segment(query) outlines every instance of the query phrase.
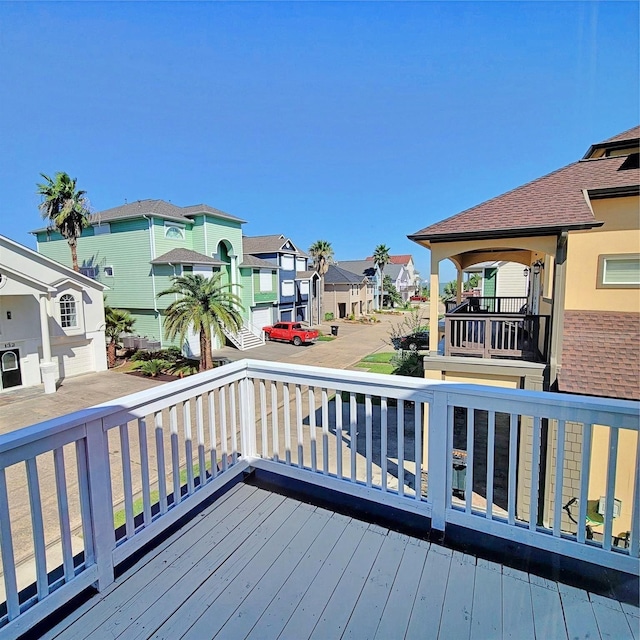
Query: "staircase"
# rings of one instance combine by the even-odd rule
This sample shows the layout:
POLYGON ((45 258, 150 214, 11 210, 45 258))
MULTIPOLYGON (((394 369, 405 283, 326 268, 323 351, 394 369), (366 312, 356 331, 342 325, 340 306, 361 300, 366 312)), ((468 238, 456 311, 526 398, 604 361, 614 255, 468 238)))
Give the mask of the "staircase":
POLYGON ((233 333, 223 328, 225 335, 232 344, 238 349, 242 351, 265 345, 264 332, 260 329, 258 329, 252 325, 246 323, 237 333, 233 333))

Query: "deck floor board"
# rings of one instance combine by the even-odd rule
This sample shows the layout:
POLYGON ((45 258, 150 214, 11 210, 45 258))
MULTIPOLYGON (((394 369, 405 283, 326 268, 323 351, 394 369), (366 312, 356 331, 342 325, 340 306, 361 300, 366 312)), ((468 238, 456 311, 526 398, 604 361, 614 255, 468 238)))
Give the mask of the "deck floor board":
POLYGON ((447 638, 613 638, 639 640, 638 608, 604 597, 428 543, 241 483, 155 548, 102 593, 96 595, 43 636, 47 640, 74 640, 112 638, 131 640, 198 638, 277 640, 316 638, 413 638, 443 640, 447 638))

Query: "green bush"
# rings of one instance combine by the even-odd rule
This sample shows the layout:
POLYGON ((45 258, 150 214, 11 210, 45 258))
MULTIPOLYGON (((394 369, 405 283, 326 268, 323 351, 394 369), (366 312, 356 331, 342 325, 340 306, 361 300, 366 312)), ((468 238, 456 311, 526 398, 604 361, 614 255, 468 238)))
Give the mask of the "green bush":
POLYGON ((326 321, 330 321, 334 319, 334 314, 331 312, 326 312, 324 316, 324 320, 326 321))
POLYGON ((183 358, 180 348, 173 346, 156 351, 151 351, 139 350, 135 351, 131 357, 131 360, 135 362, 141 361, 162 360, 172 363, 178 362, 179 360, 183 358))
POLYGON ((135 365, 136 369, 141 371, 146 377, 156 377, 169 368, 172 364, 165 360, 157 359, 150 360, 137 361, 135 365))
POLYGON ((411 351, 400 351, 395 354, 390 363, 394 366, 393 374, 420 378, 424 377, 423 360, 421 356, 417 352, 411 351))

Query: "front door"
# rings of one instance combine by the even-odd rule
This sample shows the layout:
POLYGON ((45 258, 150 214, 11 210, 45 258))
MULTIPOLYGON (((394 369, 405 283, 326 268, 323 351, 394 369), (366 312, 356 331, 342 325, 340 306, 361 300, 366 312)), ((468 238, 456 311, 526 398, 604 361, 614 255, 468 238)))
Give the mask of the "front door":
POLYGON ((18 349, 12 349, 0 351, 0 364, 2 387, 4 389, 21 385, 22 383, 20 365, 20 357, 18 349))

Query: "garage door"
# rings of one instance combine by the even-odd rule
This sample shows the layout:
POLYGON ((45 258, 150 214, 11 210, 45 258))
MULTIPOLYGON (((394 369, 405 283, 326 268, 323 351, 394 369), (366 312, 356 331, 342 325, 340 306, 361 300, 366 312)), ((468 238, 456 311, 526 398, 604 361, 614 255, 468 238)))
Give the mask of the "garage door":
POLYGON ((89 340, 80 344, 77 343, 72 345, 58 346, 52 348, 52 359, 58 362, 59 378, 64 378, 95 371, 92 345, 89 340))
POLYGON ((264 326, 268 326, 272 324, 272 307, 257 307, 252 310, 252 319, 251 321, 254 326, 258 328, 263 328, 264 326))

